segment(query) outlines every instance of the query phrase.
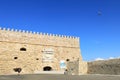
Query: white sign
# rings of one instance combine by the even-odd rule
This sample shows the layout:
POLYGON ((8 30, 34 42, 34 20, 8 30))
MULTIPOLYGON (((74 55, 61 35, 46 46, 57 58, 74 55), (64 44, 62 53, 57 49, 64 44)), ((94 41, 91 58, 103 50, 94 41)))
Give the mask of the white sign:
POLYGON ((66 65, 64 60, 61 60, 60 63, 60 68, 66 68, 66 65))
POLYGON ((54 57, 54 56, 53 52, 54 54, 53 49, 45 49, 43 52, 42 57, 42 61, 45 62, 49 62, 53 61, 54 57))

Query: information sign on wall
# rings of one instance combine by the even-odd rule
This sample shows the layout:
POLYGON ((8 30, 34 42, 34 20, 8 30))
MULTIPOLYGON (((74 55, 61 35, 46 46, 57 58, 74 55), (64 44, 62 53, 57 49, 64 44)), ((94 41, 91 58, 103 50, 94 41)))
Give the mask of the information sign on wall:
POLYGON ((45 62, 52 62, 54 59, 54 53, 53 49, 49 48, 51 49, 45 49, 43 52, 42 57, 42 61, 45 62))

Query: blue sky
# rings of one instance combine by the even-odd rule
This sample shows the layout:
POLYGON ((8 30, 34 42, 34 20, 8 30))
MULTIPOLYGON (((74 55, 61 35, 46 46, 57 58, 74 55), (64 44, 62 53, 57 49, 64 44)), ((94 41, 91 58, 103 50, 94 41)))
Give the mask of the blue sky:
POLYGON ((24 30, 29 30, 39 32, 51 33, 65 35, 77 36, 80 37, 80 43, 83 60, 88 61, 93 60, 97 58, 102 58, 106 59, 110 57, 120 57, 120 0, 0 0, 0 26, 3 27, 8 28, 12 28, 24 30), (98 14, 100 11, 101 15, 98 14))

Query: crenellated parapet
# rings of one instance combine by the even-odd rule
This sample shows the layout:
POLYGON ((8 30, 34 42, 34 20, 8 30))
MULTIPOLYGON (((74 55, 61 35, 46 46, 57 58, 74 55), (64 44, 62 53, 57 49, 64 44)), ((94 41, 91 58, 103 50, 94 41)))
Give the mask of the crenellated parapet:
POLYGON ((78 72, 83 73, 83 69, 85 74, 86 70, 86 67, 87 63, 81 63, 82 62, 82 58, 79 43, 79 37, 69 36, 63 35, 53 34, 38 32, 31 31, 21 30, 7 28, 0 28, 0 75, 9 74, 16 74, 18 73, 14 70, 17 68, 19 68, 23 70, 19 73, 22 74, 33 74, 37 71, 45 71, 46 66, 47 67, 49 67, 54 71, 63 71, 67 70, 68 71, 72 74, 78 74, 78 72), (63 64, 64 61, 65 67, 61 66, 61 62, 63 64), (67 64, 70 62, 70 65, 67 64), (81 64, 79 64, 80 61, 81 64), (72 61, 72 65, 71 63, 72 61), (80 65, 80 69, 79 67, 80 65), (69 66, 71 67, 68 67, 69 66), (82 67, 83 66, 85 67, 82 67))
POLYGON ((51 34, 47 33, 37 32, 32 31, 20 30, 15 29, 5 28, 0 27, 0 30, 5 31, 13 32, 17 32, 23 34, 24 33, 31 34, 35 35, 33 34, 38 35, 51 36, 64 38, 77 39, 79 39, 79 37, 71 36, 62 35, 54 34, 49 33, 51 34))
POLYGON ((53 45, 54 43, 55 47, 57 44, 57 46, 59 45, 66 46, 68 45, 70 47, 79 47, 79 37, 69 36, 63 35, 53 34, 38 32, 31 31, 21 30, 6 28, 1 28, 0 26, 0 41, 8 41, 13 42, 28 43, 28 44, 31 43, 36 44, 42 42, 41 44, 48 45, 53 45))

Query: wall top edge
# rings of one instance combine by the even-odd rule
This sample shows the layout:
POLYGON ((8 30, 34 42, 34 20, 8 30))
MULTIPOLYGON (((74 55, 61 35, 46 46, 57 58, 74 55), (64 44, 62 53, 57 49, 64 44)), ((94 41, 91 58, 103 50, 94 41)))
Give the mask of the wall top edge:
POLYGON ((73 36, 69 36, 56 34, 47 33, 37 32, 32 31, 22 30, 18 29, 20 30, 16 29, 4 28, 0 27, 0 30, 4 31, 17 32, 22 34, 23 33, 37 35, 50 36, 57 37, 66 38, 75 39, 79 40, 79 37, 73 36))

